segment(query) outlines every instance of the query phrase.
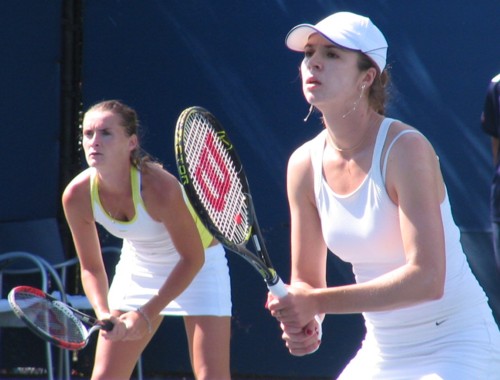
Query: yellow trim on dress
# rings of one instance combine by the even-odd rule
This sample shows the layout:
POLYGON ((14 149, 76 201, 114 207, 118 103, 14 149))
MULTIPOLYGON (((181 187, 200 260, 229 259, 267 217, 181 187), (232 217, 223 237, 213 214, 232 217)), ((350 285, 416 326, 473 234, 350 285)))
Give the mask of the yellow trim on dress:
POLYGON ((184 196, 184 199, 189 210, 194 220, 198 230, 203 246, 205 249, 210 246, 214 238, 213 236, 204 225, 201 221, 196 212, 190 203, 189 200, 186 195, 183 187, 181 186, 182 191, 184 196))
MULTIPOLYGON (((95 170, 91 173, 91 200, 92 208, 94 208, 94 204, 98 204, 104 215, 108 218, 116 223, 121 223, 125 224, 133 222, 137 216, 137 205, 141 204, 146 211, 146 208, 140 193, 141 184, 139 178, 139 170, 133 166, 131 168, 131 178, 132 194, 135 212, 135 214, 132 220, 127 222, 112 219, 105 210, 100 201, 98 190, 97 174, 95 170)), ((213 236, 203 224, 190 203, 181 184, 179 184, 183 193, 183 197, 197 227, 204 249, 208 248, 213 242, 213 236)))

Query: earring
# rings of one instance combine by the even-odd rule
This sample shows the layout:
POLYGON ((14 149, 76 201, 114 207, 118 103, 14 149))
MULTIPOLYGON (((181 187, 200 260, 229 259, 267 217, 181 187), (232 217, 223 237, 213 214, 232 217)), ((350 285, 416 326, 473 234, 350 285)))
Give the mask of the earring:
POLYGON ((352 109, 343 115, 342 116, 343 120, 344 119, 357 109, 358 104, 362 97, 364 92, 365 86, 366 88, 366 83, 363 83, 361 87, 360 95, 358 99, 353 103, 353 105, 352 109))
POLYGON ((307 122, 308 119, 311 115, 314 109, 314 106, 312 105, 311 104, 307 115, 303 120, 305 122, 307 122))

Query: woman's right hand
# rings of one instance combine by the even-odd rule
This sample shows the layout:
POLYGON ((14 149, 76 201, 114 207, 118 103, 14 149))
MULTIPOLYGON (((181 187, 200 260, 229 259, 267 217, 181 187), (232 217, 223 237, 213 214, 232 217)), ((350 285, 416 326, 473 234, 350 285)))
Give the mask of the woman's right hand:
POLYGON ((122 340, 126 337, 127 333, 127 327, 126 323, 115 316, 108 314, 100 315, 100 320, 109 319, 113 324, 113 329, 109 331, 101 330, 100 333, 103 338, 109 340, 114 341, 118 341, 122 340))
POLYGON ((282 338, 285 342, 290 354, 296 356, 302 356, 314 353, 319 347, 321 343, 321 326, 318 319, 316 317, 302 328, 288 326, 283 323, 279 323, 283 331, 282 338))

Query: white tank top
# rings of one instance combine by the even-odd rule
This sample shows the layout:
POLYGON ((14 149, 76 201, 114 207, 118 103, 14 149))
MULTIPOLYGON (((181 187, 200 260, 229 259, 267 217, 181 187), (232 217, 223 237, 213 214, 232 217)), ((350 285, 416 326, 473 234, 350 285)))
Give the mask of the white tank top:
MULTIPOLYGON (((381 171, 381 157, 388 130, 393 120, 386 118, 382 122, 377 136, 373 154, 371 167, 366 177, 357 189, 346 195, 336 194, 327 183, 322 173, 323 156, 327 130, 322 131, 317 137, 310 141, 310 153, 314 176, 314 189, 316 204, 321 220, 322 233, 329 250, 345 261, 352 263, 356 282, 362 283, 382 275, 405 264, 405 256, 399 222, 398 207, 390 200, 385 187, 385 170, 390 149, 400 136, 405 133, 420 133, 414 130, 405 130, 395 137, 388 149, 381 171)), ((377 327, 402 326, 420 321, 424 323, 443 318, 466 305, 473 306, 484 302, 486 297, 470 270, 460 242, 460 232, 453 219, 447 192, 441 206, 441 211, 445 235, 446 257, 446 270, 445 293, 442 299, 388 312, 364 313, 365 319, 377 327)))
POLYGON ((179 255, 174 246, 168 232, 163 224, 152 219, 146 210, 140 192, 140 186, 141 180, 140 173, 137 169, 132 168, 131 173, 132 193, 133 201, 135 208, 135 216, 129 221, 122 221, 111 218, 105 211, 100 201, 96 177, 96 171, 91 167, 91 196, 94 218, 100 224, 111 234, 119 238, 123 239, 123 247, 121 260, 128 259, 129 263, 150 270, 158 266, 156 264, 168 262, 174 262, 179 259, 179 255))

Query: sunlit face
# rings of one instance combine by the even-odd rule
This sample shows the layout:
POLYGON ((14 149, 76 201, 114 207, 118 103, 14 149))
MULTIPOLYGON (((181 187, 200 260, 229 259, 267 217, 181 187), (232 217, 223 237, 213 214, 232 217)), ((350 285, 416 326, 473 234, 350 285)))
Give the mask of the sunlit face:
POLYGON ((98 167, 104 165, 113 165, 129 163, 131 151, 137 146, 137 135, 127 136, 125 129, 121 124, 121 117, 109 111, 94 110, 86 113, 83 121, 82 142, 87 162, 90 167, 98 167))
POLYGON ((358 53, 353 51, 340 48, 334 45, 320 34, 316 33, 310 36, 304 52, 304 58, 301 64, 301 71, 303 92, 307 101, 317 107, 324 103, 337 102, 340 104, 344 104, 354 98, 359 97, 359 81, 361 76, 358 66, 358 53))

